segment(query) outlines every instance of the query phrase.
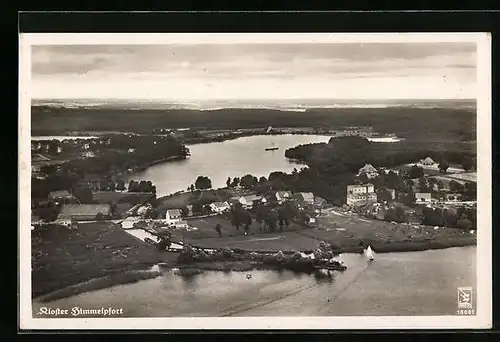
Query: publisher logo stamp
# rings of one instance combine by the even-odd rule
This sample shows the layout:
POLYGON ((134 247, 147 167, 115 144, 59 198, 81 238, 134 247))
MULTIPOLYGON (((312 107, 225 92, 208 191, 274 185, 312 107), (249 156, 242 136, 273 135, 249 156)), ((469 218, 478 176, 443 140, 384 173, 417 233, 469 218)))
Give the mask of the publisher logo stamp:
POLYGON ((458 287, 457 292, 458 297, 457 300, 457 305, 459 309, 471 309, 473 308, 473 304, 472 287, 458 287))

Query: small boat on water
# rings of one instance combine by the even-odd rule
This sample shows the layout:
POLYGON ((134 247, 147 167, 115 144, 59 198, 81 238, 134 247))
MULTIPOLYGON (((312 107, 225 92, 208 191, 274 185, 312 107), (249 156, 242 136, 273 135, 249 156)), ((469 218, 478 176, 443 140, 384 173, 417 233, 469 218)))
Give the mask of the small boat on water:
POLYGON ((278 146, 277 148, 273 142, 272 147, 265 148, 265 151, 271 151, 278 150, 279 148, 278 146))
POLYGON ((369 261, 373 261, 374 259, 374 255, 373 251, 369 245, 366 250, 365 254, 369 261))

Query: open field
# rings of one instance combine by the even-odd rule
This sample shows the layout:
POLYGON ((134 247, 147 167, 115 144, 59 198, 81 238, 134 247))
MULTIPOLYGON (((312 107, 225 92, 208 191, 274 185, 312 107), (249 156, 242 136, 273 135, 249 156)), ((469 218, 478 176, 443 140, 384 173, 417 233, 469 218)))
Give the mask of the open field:
POLYGON ((149 199, 152 195, 148 193, 130 192, 98 191, 93 193, 93 199, 96 203, 101 204, 121 203, 141 204, 142 203, 149 199))
POLYGON ((362 250, 359 243, 371 244, 374 249, 379 252, 408 251, 471 245, 476 244, 476 237, 468 232, 451 228, 417 227, 406 224, 395 224, 388 222, 368 219, 332 210, 327 210, 318 218, 314 228, 306 228, 293 224, 283 232, 259 232, 255 223, 251 227, 249 236, 245 236, 241 227, 238 232, 228 221, 221 217, 212 217, 204 219, 189 220, 191 225, 197 227, 199 231, 186 232, 182 235, 174 234, 174 238, 180 239, 184 238, 186 242, 195 246, 207 248, 238 248, 248 250, 271 251, 286 251, 315 249, 320 241, 326 241, 342 252, 358 252, 362 250), (221 225, 223 236, 219 238, 214 228, 217 223, 221 225))
POLYGON ((453 174, 447 175, 444 177, 451 179, 459 181, 476 182, 477 182, 477 172, 469 172, 467 173, 453 174))
POLYGON ((245 250, 264 251, 270 251, 275 252, 280 251, 295 251, 312 250, 317 248, 319 241, 309 237, 298 234, 296 231, 286 231, 284 232, 259 234, 243 236, 245 235, 217 238, 195 239, 186 238, 186 241, 194 246, 206 248, 237 248, 245 250))
POLYGON ((77 228, 72 230, 59 226, 49 226, 47 230, 32 233, 32 294, 34 298, 65 287, 89 281, 96 278, 119 275, 124 272, 148 269, 153 265, 162 262, 174 261, 172 253, 160 252, 150 245, 128 234, 117 226, 110 223, 93 223, 79 224, 77 228))
MULTIPOLYGON (((196 219, 189 219, 188 222, 191 226, 198 228, 198 230, 189 232, 184 236, 190 239, 195 240, 207 238, 218 238, 218 234, 215 230, 215 225, 220 224, 223 237, 231 237, 244 236, 244 227, 241 225, 238 231, 228 220, 221 216, 213 216, 211 217, 196 219)), ((253 221, 248 233, 251 234, 258 235, 267 234, 258 230, 260 226, 257 222, 253 221)), ((288 228, 283 228, 287 231, 305 229, 296 223, 291 223, 288 228)), ((278 226, 277 230, 279 230, 278 226)))
POLYGON ((459 173, 463 173, 466 171, 461 168, 457 167, 450 167, 448 168, 446 173, 444 174, 440 172, 437 165, 425 165, 417 163, 413 163, 415 164, 409 164, 403 165, 396 167, 391 168, 391 169, 396 170, 400 169, 405 170, 409 170, 414 165, 416 165, 423 168, 424 174, 431 176, 446 175, 454 175, 459 173))
MULTIPOLYGON (((400 244, 399 248, 403 250, 412 250, 411 246, 417 244, 429 245, 433 243, 437 244, 441 243, 447 245, 454 246, 454 242, 459 245, 466 244, 475 244, 476 237, 468 232, 459 229, 447 228, 434 229, 434 227, 419 226, 417 227, 407 224, 399 224, 376 220, 369 219, 330 210, 323 213, 317 220, 317 227, 313 229, 301 231, 300 234, 328 242, 337 245, 342 249, 349 250, 359 248, 359 242, 370 243, 375 250, 392 250, 391 246, 395 247, 400 244)), ((427 249, 422 246, 418 249, 427 249)))

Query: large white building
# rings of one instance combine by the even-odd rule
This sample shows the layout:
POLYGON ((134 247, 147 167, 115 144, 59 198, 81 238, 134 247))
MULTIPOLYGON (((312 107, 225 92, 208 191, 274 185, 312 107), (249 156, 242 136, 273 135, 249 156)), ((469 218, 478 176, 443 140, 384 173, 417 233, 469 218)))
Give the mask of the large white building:
POLYGON ((358 170, 357 176, 366 175, 366 176, 368 179, 372 179, 378 177, 379 175, 379 173, 375 167, 372 166, 374 165, 369 164, 365 164, 363 167, 358 170))
POLYGON ((264 197, 255 195, 250 195, 246 196, 243 196, 239 198, 239 201, 243 207, 252 207, 254 202, 257 202, 266 203, 267 201, 264 197))
POLYGON ((230 209, 231 208, 228 202, 215 202, 210 204, 210 207, 212 211, 220 214, 230 209))
POLYGON ((352 205, 361 204, 369 202, 377 202, 377 196, 375 192, 374 185, 372 184, 363 184, 361 185, 347 185, 347 205, 352 205))
POLYGON ((180 209, 170 209, 166 211, 165 217, 165 221, 168 225, 173 226, 179 228, 184 228, 188 226, 187 222, 183 220, 182 221, 181 213, 180 209))

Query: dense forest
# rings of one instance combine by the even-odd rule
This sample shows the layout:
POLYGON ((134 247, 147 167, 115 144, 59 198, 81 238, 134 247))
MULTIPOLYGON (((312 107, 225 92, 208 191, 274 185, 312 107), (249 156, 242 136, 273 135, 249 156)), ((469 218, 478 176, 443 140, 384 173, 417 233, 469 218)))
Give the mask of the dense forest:
POLYGON ((450 163, 461 164, 465 155, 474 159, 476 155, 476 143, 441 142, 443 143, 404 141, 394 144, 388 143, 373 143, 364 138, 351 136, 345 137, 331 138, 328 143, 321 143, 300 145, 285 151, 285 157, 299 160, 311 166, 325 170, 354 172, 368 162, 376 167, 390 167, 410 163, 429 157, 437 161, 445 160, 450 163))
POLYGON ((407 139, 431 141, 475 141, 476 125, 476 112, 472 109, 444 108, 412 108, 408 107, 380 108, 358 108, 312 109, 302 112, 294 112, 265 109, 225 109, 209 111, 185 110, 135 110, 101 109, 68 109, 33 106, 31 115, 32 123, 32 135, 42 135, 61 134, 73 131, 125 131, 141 133, 150 133, 157 128, 179 128, 188 127, 229 129, 244 128, 259 128, 273 126, 328 128, 338 128, 354 126, 371 126, 376 132, 396 134, 407 139))

